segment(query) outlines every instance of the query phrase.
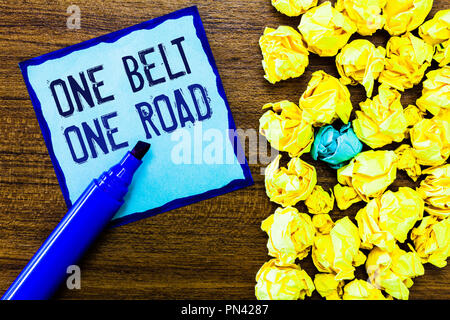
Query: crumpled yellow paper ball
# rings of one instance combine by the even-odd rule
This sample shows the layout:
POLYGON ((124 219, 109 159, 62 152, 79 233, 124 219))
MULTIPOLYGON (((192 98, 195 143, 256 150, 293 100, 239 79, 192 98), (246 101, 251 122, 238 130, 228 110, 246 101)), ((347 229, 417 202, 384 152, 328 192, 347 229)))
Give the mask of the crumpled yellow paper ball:
POLYGON ((355 218, 356 219, 361 239, 361 248, 368 249, 372 249, 374 245, 388 252, 393 252, 397 240, 402 243, 407 239, 408 233, 414 226, 417 221, 422 219, 424 210, 424 201, 418 193, 409 187, 400 187, 397 192, 387 191, 379 198, 372 199, 365 207, 358 211, 355 218))
POLYGON ((420 187, 416 189, 419 193, 425 201, 425 211, 432 215, 434 215, 443 218, 450 216, 450 164, 446 164, 441 166, 428 168, 422 172, 428 176, 420 183, 420 187))
POLYGON ((399 37, 391 37, 388 42, 386 48, 385 68, 381 73, 378 79, 379 82, 400 90, 409 89, 421 81, 427 68, 430 66, 434 51, 433 45, 432 46, 421 39, 409 33, 407 33, 399 37))
POLYGON ((293 300, 304 299, 306 295, 310 297, 314 289, 314 283, 307 273, 295 264, 290 264, 281 266, 277 264, 277 259, 272 259, 264 264, 257 273, 256 278, 255 295, 258 300, 293 300))
POLYGON ((445 10, 441 10, 437 11, 433 18, 427 21, 420 26, 419 30, 419 34, 421 38, 431 45, 436 45, 450 39, 450 9, 445 10))
POLYGON ((399 35, 415 29, 421 25, 424 21, 431 9, 432 8, 433 0, 391 0, 387 1, 383 11, 386 18, 386 22, 384 28, 391 35, 399 35))
POLYGON ((353 187, 347 186, 343 186, 339 184, 336 184, 333 189, 336 199, 336 201, 337 205, 340 210, 345 210, 351 206, 353 204, 359 202, 364 200, 358 195, 358 194, 353 187))
POLYGON ((433 59, 437 61, 438 62, 440 67, 442 67, 450 63, 450 39, 448 40, 435 46, 435 53, 433 57, 433 59))
POLYGON ((397 148, 395 152, 398 158, 397 166, 399 170, 404 170, 413 181, 417 181, 418 177, 422 174, 421 167, 418 163, 413 150, 408 144, 403 144, 397 148))
POLYGON ((424 119, 417 123, 410 131, 410 140, 416 157, 419 164, 429 166, 436 166, 444 163, 448 158, 450 154, 450 122, 439 118, 437 115, 431 119, 424 119))
POLYGON ((314 130, 311 124, 305 121, 301 109, 295 104, 286 100, 279 102, 266 104, 262 109, 272 108, 273 110, 266 111, 259 120, 260 124, 259 130, 262 135, 265 136, 273 148, 280 151, 288 152, 291 157, 295 157, 310 151, 314 138, 314 130))
POLYGON ((280 265, 285 264, 291 264, 295 262, 296 258, 302 259, 307 256, 313 243, 315 234, 315 228, 309 215, 305 213, 299 213, 297 209, 292 207, 278 208, 275 212, 262 222, 261 229, 267 233, 269 237, 267 245, 269 255, 278 259, 280 265))
MULTIPOLYGON (((375 198, 381 196, 389 185, 395 180, 396 176, 398 158, 393 151, 381 150, 376 151, 372 150, 362 152, 352 159, 348 165, 338 169, 337 174, 338 182, 343 185, 349 186, 354 188, 359 197, 368 202, 370 198, 375 198)), ((335 194, 337 198, 336 189, 335 194)))
POLYGON ((388 300, 384 296, 380 290, 370 283, 366 281, 358 279, 355 279, 345 285, 344 290, 343 296, 343 300, 388 300))
POLYGON ((367 36, 371 35, 378 30, 383 28, 386 19, 382 13, 382 8, 386 5, 386 0, 337 0, 336 5, 336 9, 342 12, 356 25, 357 31, 360 35, 367 36))
POLYGON ((309 197, 305 200, 305 204, 308 209, 308 213, 315 214, 328 213, 333 209, 334 205, 334 196, 332 191, 330 189, 330 193, 326 192, 321 186, 316 185, 313 190, 309 197))
POLYGON ((338 50, 345 45, 352 34, 356 31, 356 27, 350 19, 334 8, 330 2, 326 1, 320 5, 310 9, 301 17, 301 21, 298 27, 307 45, 308 50, 321 56, 333 56, 337 54, 338 50))
POLYGON ((286 169, 285 167, 279 168, 279 162, 281 158, 280 154, 266 167, 265 174, 265 181, 266 193, 270 200, 283 206, 293 206, 300 201, 306 199, 311 193, 317 182, 317 175, 315 167, 298 158, 292 158, 288 163, 286 169))
POLYGON ((355 133, 360 140, 365 143, 373 149, 382 147, 393 142, 401 142, 405 137, 405 132, 407 128, 407 122, 405 117, 403 108, 400 101, 401 96, 399 92, 384 85, 380 85, 378 95, 373 98, 360 103, 361 111, 356 111, 356 119, 352 122, 355 133))
POLYGON ((263 56, 262 64, 265 72, 265 77, 269 82, 273 84, 281 80, 298 77, 303 74, 309 62, 309 53, 305 46, 301 35, 294 29, 288 26, 280 26, 276 29, 266 27, 263 35, 259 38, 259 43, 263 56))
POLYGON ((404 114, 407 124, 408 128, 413 126, 424 118, 425 113, 418 108, 417 106, 413 105, 408 105, 404 110, 404 114))
POLYGON ((422 95, 416 102, 417 106, 423 111, 427 110, 434 115, 438 115, 441 109, 450 109, 450 66, 445 66, 445 67, 430 71, 426 75, 427 79, 423 83, 422 95))
POLYGON ((388 252, 377 247, 374 248, 368 255, 366 263, 366 269, 370 282, 375 286, 385 291, 394 298, 405 300, 409 299, 409 289, 413 284, 412 278, 423 275, 424 273, 424 269, 419 255, 415 251, 407 252, 401 249, 396 245, 392 252, 388 252))
POLYGON ((315 287, 318 293, 327 300, 341 300, 343 293, 344 281, 340 281, 336 280, 334 274, 324 273, 319 273, 315 275, 314 282, 315 287))
POLYGON ((313 73, 311 78, 305 91, 300 98, 299 102, 299 106, 303 111, 303 117, 309 122, 316 126, 322 126, 326 124, 330 124, 339 117, 343 123, 347 124, 353 107, 350 98, 350 93, 346 86, 341 83, 338 79, 321 70, 313 73))
POLYGON ((360 246, 360 240, 357 227, 350 220, 347 216, 336 222, 329 234, 316 234, 312 252, 312 258, 315 266, 320 272, 331 273, 335 274, 335 280, 353 279, 355 267, 363 264, 366 258, 364 254, 359 250, 360 246))
POLYGON ((307 11, 310 8, 317 5, 318 0, 271 0, 272 4, 279 12, 291 17, 300 15, 307 11))
POLYGON ((411 239, 414 243, 415 249, 422 260, 422 263, 430 263, 440 268, 447 266, 447 259, 450 254, 450 218, 442 219, 436 216, 425 216, 418 227, 413 229, 411 233, 411 239))
POLYGON ((318 233, 325 234, 329 234, 331 230, 334 226, 334 223, 331 218, 329 214, 317 214, 312 217, 312 222, 318 233))
POLYGON ((336 57, 336 66, 341 77, 340 81, 346 85, 357 85, 358 83, 363 85, 365 89, 367 97, 371 97, 373 92, 374 82, 377 79, 384 68, 386 50, 382 46, 377 47, 369 41, 364 39, 357 39, 344 46, 340 52, 336 57))
POLYGON ((432 19, 425 22, 419 29, 419 34, 426 42, 435 47, 435 53, 433 57, 439 64, 440 68, 450 63, 450 9, 438 11, 432 19))

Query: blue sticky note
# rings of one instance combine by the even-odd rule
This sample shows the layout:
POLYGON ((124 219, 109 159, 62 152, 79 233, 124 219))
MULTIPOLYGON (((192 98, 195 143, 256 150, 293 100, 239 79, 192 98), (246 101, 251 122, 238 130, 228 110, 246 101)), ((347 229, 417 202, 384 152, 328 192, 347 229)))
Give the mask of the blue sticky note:
POLYGON ((167 15, 23 62, 19 64, 37 116, 66 203, 70 207, 91 181, 117 162, 140 140, 151 143, 151 148, 134 179, 124 205, 114 218, 111 224, 119 225, 187 205, 253 184, 250 171, 235 131, 235 125, 197 8, 189 7, 167 15))

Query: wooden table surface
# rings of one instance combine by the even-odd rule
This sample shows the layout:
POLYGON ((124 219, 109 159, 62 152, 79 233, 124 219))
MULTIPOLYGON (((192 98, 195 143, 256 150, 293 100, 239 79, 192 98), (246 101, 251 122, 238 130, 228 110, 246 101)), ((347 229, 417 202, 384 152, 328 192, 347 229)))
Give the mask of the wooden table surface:
MULTIPOLYGON (((244 129, 257 128, 263 104, 285 99, 296 102, 305 88, 312 72, 322 69, 338 77, 333 58, 320 58, 312 53, 307 71, 299 78, 271 85, 263 77, 258 39, 266 26, 276 27, 282 24, 296 27, 300 19, 283 16, 272 7, 269 0, 218 0, 86 1, 0 0, 0 270, 0 291, 4 292, 66 212, 65 204, 26 89, 17 64, 21 61, 111 32, 194 4, 198 6, 224 85, 237 127, 244 129), (67 6, 77 4, 81 10, 81 29, 69 30, 66 26, 67 6)), ((266 247, 267 236, 260 229, 260 222, 278 207, 266 197, 261 167, 265 164, 252 164, 251 169, 255 182, 253 186, 150 218, 105 231, 80 263, 82 273, 80 290, 61 289, 55 298, 72 299, 184 299, 254 299, 255 274, 263 263, 269 259, 266 247)), ((413 299, 450 299, 450 267, 440 269, 427 264, 424 276, 415 279, 409 295, 413 299)), ((318 184, 328 189, 336 184, 336 173, 322 163, 313 161, 308 154, 303 159, 314 164, 318 172, 318 184)), ((402 105, 414 103, 422 88, 418 86, 402 94, 402 105)), ((332 214, 333 220, 348 215, 353 217, 363 204, 356 204, 345 212, 335 209, 332 214)), ((399 172, 392 189, 402 186, 416 186, 404 172, 399 172)), ((363 88, 359 86, 350 88, 355 108, 364 98, 363 88)), ((440 9, 450 9, 449 0, 435 0, 430 16, 440 9)), ((385 45, 389 36, 385 31, 379 31, 371 40, 378 45, 385 45)), ((300 264, 312 277, 316 271, 310 255, 300 264)), ((368 278, 360 266, 356 275, 363 279, 368 278)), ((304 205, 299 203, 298 208, 305 211, 304 205)), ((257 150, 249 150, 246 155, 253 154, 257 150)), ((312 298, 320 298, 316 291, 312 298)))

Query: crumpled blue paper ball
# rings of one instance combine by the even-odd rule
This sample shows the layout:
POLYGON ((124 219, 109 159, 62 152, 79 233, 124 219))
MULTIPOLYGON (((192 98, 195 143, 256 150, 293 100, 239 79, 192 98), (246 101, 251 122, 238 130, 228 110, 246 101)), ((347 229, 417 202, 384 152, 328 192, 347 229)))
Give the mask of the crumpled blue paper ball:
POLYGON ((320 128, 315 137, 311 152, 314 161, 318 159, 328 163, 331 168, 336 169, 340 168, 356 155, 361 152, 363 145, 354 132, 351 126, 351 122, 341 127, 340 130, 336 130, 333 126, 329 125, 320 128))

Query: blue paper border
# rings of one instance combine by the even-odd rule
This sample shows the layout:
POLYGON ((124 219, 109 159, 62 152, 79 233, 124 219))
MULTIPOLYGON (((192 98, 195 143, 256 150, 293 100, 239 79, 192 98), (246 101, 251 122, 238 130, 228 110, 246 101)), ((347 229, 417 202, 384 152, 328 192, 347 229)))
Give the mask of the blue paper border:
MULTIPOLYGON (((28 67, 31 66, 39 65, 49 60, 61 58, 73 52, 85 49, 104 42, 108 43, 112 43, 129 34, 134 31, 144 29, 149 30, 154 28, 166 21, 172 19, 177 19, 189 15, 193 16, 194 26, 196 29, 196 33, 202 44, 203 49, 216 76, 216 84, 219 94, 223 99, 228 111, 228 127, 232 130, 237 130, 221 80, 198 10, 197 6, 191 6, 145 22, 92 39, 52 52, 19 63, 20 68, 36 114, 52 163, 68 209, 72 206, 64 174, 55 155, 51 141, 51 134, 48 125, 44 118, 40 102, 30 83, 28 75, 28 67)), ((111 221, 110 226, 119 226, 161 213, 165 212, 220 195, 254 184, 247 161, 245 158, 245 163, 240 164, 245 178, 232 181, 227 185, 221 188, 210 190, 201 194, 174 200, 162 206, 143 212, 135 213, 111 221)), ((232 144, 236 147, 234 151, 236 158, 242 153, 242 147, 238 138, 235 144, 232 140, 232 144)))

